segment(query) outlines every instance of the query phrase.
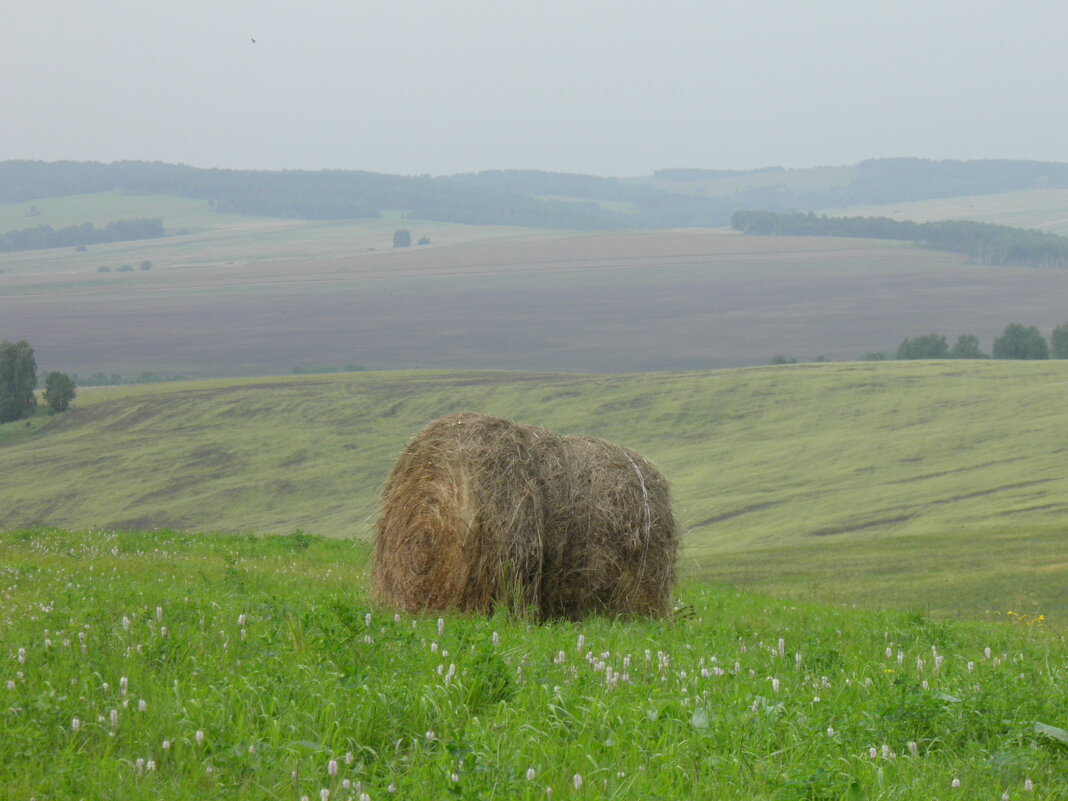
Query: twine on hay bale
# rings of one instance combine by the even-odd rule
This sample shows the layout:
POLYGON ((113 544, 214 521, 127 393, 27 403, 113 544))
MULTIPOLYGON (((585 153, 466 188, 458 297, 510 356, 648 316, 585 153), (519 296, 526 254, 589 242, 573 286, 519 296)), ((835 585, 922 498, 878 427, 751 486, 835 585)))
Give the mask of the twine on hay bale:
POLYGON ((632 451, 595 438, 558 435, 546 429, 479 414, 463 413, 433 421, 410 442, 394 467, 384 489, 382 513, 377 526, 371 588, 376 600, 414 612, 447 608, 488 611, 502 604, 512 609, 534 609, 542 618, 559 617, 574 619, 592 613, 657 616, 669 613, 678 541, 667 481, 651 463, 632 451))

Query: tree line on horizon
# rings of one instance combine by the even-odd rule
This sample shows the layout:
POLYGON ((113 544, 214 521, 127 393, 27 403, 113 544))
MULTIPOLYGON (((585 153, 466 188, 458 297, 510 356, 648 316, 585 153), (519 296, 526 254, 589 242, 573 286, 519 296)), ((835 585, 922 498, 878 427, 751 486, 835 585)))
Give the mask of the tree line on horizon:
POLYGON ((865 238, 909 241, 935 248, 965 254, 974 262, 989 265, 1017 264, 1026 266, 1068 268, 1068 238, 1045 232, 994 224, 959 220, 921 223, 880 217, 830 217, 812 212, 787 214, 764 211, 739 211, 731 216, 732 227, 747 234, 782 236, 820 236, 865 238))
POLYGON ((1036 326, 1028 326, 1018 323, 1010 323, 993 343, 992 354, 983 353, 978 338, 969 334, 961 334, 951 348, 945 336, 933 333, 917 336, 904 340, 897 350, 895 359, 944 359, 949 358, 982 359, 986 358, 1023 360, 1068 359, 1068 322, 1054 328, 1048 341, 1036 326))
POLYGON ((407 176, 344 170, 284 170, 280 171, 204 169, 184 165, 130 161, 113 163, 0 161, 0 203, 21 202, 49 197, 112 191, 167 195, 206 200, 217 212, 314 220, 379 218, 386 211, 404 211, 409 218, 469 224, 495 224, 581 230, 617 230, 664 227, 723 226, 735 206, 696 196, 682 195, 608 178, 535 171, 490 171, 449 176, 407 176), (602 201, 630 204, 631 213, 606 207, 602 201))
POLYGON ((96 228, 92 222, 56 229, 47 224, 7 232, 0 235, 0 252, 12 252, 63 247, 86 247, 93 244, 161 238, 166 235, 160 218, 142 218, 129 220, 120 220, 107 223, 103 228, 96 228))
MULTIPOLYGON (((992 353, 983 352, 978 336, 970 334, 960 334, 951 346, 946 335, 931 333, 905 338, 894 353, 886 351, 868 351, 857 357, 858 361, 975 359, 1035 360, 1056 359, 1068 359, 1068 322, 1054 328, 1048 341, 1036 326, 1027 326, 1017 323, 1010 323, 994 341, 992 353)), ((796 364, 798 360, 780 353, 774 355, 768 363, 772 365, 796 364)), ((814 362, 825 362, 830 361, 825 355, 815 357, 814 362)))
MULTIPOLYGON (((840 185, 813 190, 765 181, 716 198, 672 191, 642 181, 534 170, 490 170, 445 176, 397 175, 351 170, 283 170, 279 171, 208 169, 159 162, 123 161, 114 163, 15 161, 0 161, 0 203, 14 203, 59 196, 114 191, 171 195, 207 200, 219 212, 316 220, 375 218, 385 211, 405 211, 411 218, 471 224, 498 224, 584 230, 618 230, 672 227, 719 227, 729 223, 733 211, 757 208, 780 212, 871 203, 894 202, 1045 187, 1068 186, 1068 164, 1005 160, 966 161, 911 159, 870 159, 853 166, 840 185), (627 205, 624 210, 606 203, 627 205)), ((780 166, 749 170, 715 170, 674 168, 656 171, 653 178, 663 184, 785 172, 780 166)))

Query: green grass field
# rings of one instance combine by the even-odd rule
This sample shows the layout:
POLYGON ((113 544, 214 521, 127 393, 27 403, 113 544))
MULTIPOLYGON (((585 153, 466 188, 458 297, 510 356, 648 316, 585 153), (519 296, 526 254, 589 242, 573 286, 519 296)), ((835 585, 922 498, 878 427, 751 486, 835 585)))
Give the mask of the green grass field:
POLYGON ((679 611, 668 621, 591 620, 540 625, 502 615, 409 616, 369 604, 364 594, 369 550, 361 544, 296 535, 275 538, 40 530, 0 533, 0 657, 0 787, 5 798, 72 799, 371 799, 720 798, 795 801, 863 799, 1063 799, 1068 793, 1068 648, 1064 639, 1034 618, 1001 625, 933 620, 921 614, 824 608, 691 583, 679 587, 679 611))
POLYGON ((678 516, 686 535, 682 566, 685 573, 807 598, 997 617, 1012 609, 1045 614, 1057 625, 1068 621, 1065 590, 1068 478, 1063 469, 1068 433, 1061 420, 1068 362, 894 362, 787 366, 695 373, 606 376, 511 373, 377 373, 241 380, 84 390, 69 413, 0 427, 0 528, 42 525, 276 533, 302 531, 334 537, 368 538, 377 510, 378 491, 405 441, 436 416, 467 408, 573 433, 597 435, 652 457, 672 480, 678 516))

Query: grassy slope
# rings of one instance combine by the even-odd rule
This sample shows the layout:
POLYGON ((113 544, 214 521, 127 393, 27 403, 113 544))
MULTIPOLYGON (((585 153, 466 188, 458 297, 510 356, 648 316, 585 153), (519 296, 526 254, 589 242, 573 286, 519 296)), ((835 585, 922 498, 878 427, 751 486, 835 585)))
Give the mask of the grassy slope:
POLYGON ((161 218, 168 232, 183 228, 193 232, 223 228, 235 225, 267 221, 263 218, 215 213, 208 201, 165 195, 143 195, 115 191, 48 198, 25 202, 0 204, 0 232, 45 225, 58 229, 90 222, 99 227, 120 219, 149 218, 161 218), (27 217, 27 212, 32 206, 39 214, 27 217))
POLYGON ((559 798, 901 799, 964 798, 1063 799, 1068 791, 1068 706, 1065 639, 1041 624, 1000 625, 938 621, 911 614, 821 608, 691 584, 679 588, 687 611, 668 621, 588 621, 537 625, 502 615, 395 616, 365 601, 366 547, 305 537, 257 538, 36 531, 0 534, 0 580, 4 589, 0 626, 0 786, 9 798, 238 799, 359 798, 441 799, 559 798))
POLYGON ((689 571, 759 586, 850 599, 955 609, 958 585, 943 580, 957 559, 978 552, 983 570, 970 569, 969 610, 1004 609, 1018 598, 1048 613, 1068 611, 1063 585, 1068 479, 1063 470, 1068 434, 1061 420, 1068 363, 937 362, 807 365, 698 373, 599 376, 504 373, 386 373, 214 382, 84 391, 69 414, 0 428, 0 520, 0 528, 39 523, 72 526, 156 527, 285 533, 298 528, 332 536, 368 536, 380 486, 397 452, 428 419, 460 409, 478 410, 575 433, 598 435, 641 451, 659 463, 674 483, 679 519, 688 532, 684 566, 689 571), (896 558, 902 580, 884 568, 896 558), (858 561, 853 569, 838 569, 849 557, 858 561), (792 565, 806 565, 800 583, 792 565), (751 554, 775 548, 775 557, 751 554))
POLYGON ((392 248, 392 233, 400 227, 410 228, 414 241, 426 235, 434 245, 538 237, 549 233, 540 229, 500 226, 466 225, 410 220, 400 213, 385 213, 379 218, 349 221, 310 221, 215 213, 207 201, 172 197, 108 192, 45 199, 17 204, 0 204, 0 232, 47 224, 57 228, 89 222, 101 226, 113 220, 143 217, 160 217, 169 236, 162 239, 96 245, 79 254, 68 248, 0 254, 0 272, 41 275, 95 272, 100 265, 114 266, 149 259, 158 267, 190 267, 275 261, 285 259, 333 258, 392 248), (42 213, 37 217, 24 216, 31 205, 42 213))
POLYGON ((1032 189, 1020 191, 879 205, 868 205, 826 210, 831 216, 881 216, 900 220, 929 221, 959 219, 1037 229, 1064 236, 1068 235, 1068 189, 1032 189))

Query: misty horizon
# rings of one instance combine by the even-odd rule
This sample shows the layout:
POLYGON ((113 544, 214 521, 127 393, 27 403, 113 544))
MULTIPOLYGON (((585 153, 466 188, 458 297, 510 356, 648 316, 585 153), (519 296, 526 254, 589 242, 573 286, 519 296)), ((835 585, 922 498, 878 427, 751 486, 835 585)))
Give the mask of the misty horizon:
POLYGON ((1061 33, 1068 25, 1068 5, 1042 0, 1012 7, 990 1, 906 0, 883 8, 820 0, 801 6, 780 0, 763 3, 634 2, 542 3, 526 6, 463 0, 445 6, 420 2, 366 2, 358 7, 324 3, 189 2, 177 10, 120 0, 82 4, 55 0, 12 9, 0 35, 7 71, 20 77, 0 88, 7 126, 0 140, 0 160, 143 160, 227 169, 341 169, 400 175, 451 175, 492 170, 531 170, 631 178, 672 166, 748 170, 774 165, 799 169, 850 164, 869 158, 998 159, 1068 162, 1068 115, 1050 99, 1065 95, 1061 33))

